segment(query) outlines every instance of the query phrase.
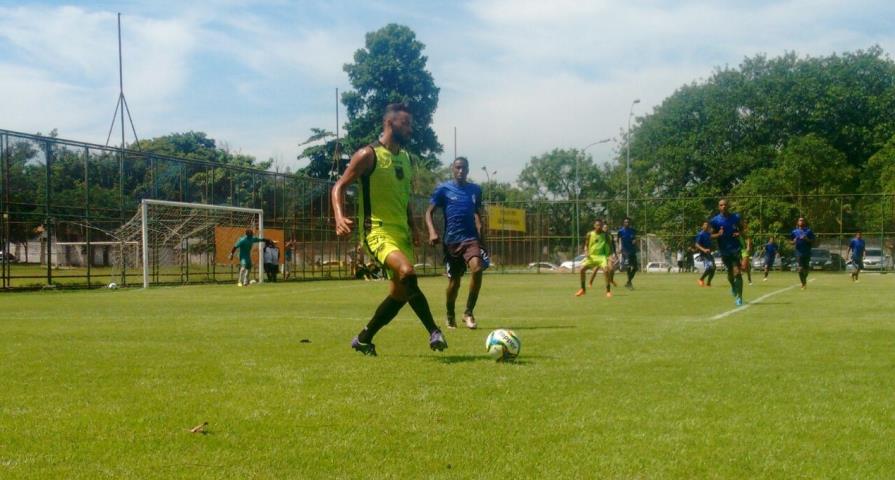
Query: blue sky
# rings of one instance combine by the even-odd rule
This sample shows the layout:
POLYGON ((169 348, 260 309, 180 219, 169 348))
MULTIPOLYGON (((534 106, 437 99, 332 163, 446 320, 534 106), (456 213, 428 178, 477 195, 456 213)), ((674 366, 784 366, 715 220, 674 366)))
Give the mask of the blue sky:
MULTIPOLYGON (((626 125, 632 99, 640 98, 634 115, 645 115, 682 84, 705 78, 718 66, 739 64, 744 57, 759 54, 778 55, 790 49, 801 54, 823 55, 877 45, 895 53, 895 2, 879 1, 647 1, 491 0, 446 2, 326 1, 210 1, 194 3, 166 0, 150 2, 0 2, 0 128, 32 132, 58 128, 62 137, 104 143, 118 92, 115 12, 123 13, 125 90, 139 136, 148 137, 189 130, 204 131, 232 149, 295 167, 300 143, 313 127, 335 128, 335 90, 350 88, 342 67, 364 43, 364 34, 393 21, 410 26, 425 45, 431 73, 442 90, 434 127, 445 148, 445 161, 453 152, 453 127, 458 127, 458 152, 471 158, 475 178, 481 164, 498 171, 499 181, 514 180, 528 159, 556 147, 581 147, 599 139, 616 136, 626 125)), ((611 142, 588 150, 598 162, 611 159, 614 146, 611 142)))

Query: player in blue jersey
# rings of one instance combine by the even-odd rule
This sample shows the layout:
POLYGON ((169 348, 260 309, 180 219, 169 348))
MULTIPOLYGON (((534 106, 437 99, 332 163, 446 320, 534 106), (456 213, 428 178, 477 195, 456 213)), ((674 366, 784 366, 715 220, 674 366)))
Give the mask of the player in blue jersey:
POLYGON ((468 328, 475 329, 477 325, 473 311, 476 305, 482 282, 482 272, 489 266, 488 255, 484 247, 481 216, 482 202, 481 187, 467 181, 469 166, 468 160, 464 157, 458 157, 451 165, 451 169, 453 180, 444 182, 437 186, 430 199, 430 204, 426 213, 426 224, 428 229, 430 245, 436 245, 440 240, 434 225, 433 215, 436 209, 442 209, 444 216, 444 236, 443 240, 446 269, 449 279, 446 295, 447 323, 449 328, 456 328, 455 313, 455 304, 463 274, 468 270, 472 274, 463 321, 468 328))
POLYGON ((859 274, 862 269, 864 269, 864 258, 866 247, 865 240, 863 240, 861 231, 857 231, 855 237, 850 241, 848 249, 847 256, 850 259, 854 269, 851 275, 852 281, 854 282, 858 281, 859 274))
POLYGON ((729 202, 725 199, 720 199, 718 205, 719 213, 709 221, 713 231, 712 238, 717 240, 722 260, 727 270, 727 276, 737 306, 741 306, 743 302, 743 281, 741 273, 741 251, 742 247, 739 239, 741 232, 741 220, 739 214, 729 212, 729 202))
POLYGON ((702 225, 701 229, 696 236, 694 246, 699 255, 699 257, 703 264, 704 271, 697 283, 702 287, 711 287, 711 283, 715 273, 716 269, 712 252, 712 247, 711 228, 709 222, 705 221, 702 225))
POLYGON ((802 290, 806 289, 807 283, 807 278, 810 271, 810 263, 812 244, 815 239, 815 235, 808 226, 804 217, 798 217, 796 228, 790 233, 790 240, 795 249, 795 252, 798 264, 798 271, 802 290))
POLYGON ((627 274, 627 281, 624 286, 629 289, 634 290, 632 281, 639 268, 639 264, 636 245, 636 230, 632 227, 630 218, 625 217, 623 221, 623 226, 619 229, 617 234, 619 245, 618 251, 621 251, 622 261, 622 268, 624 268, 627 274))
POLYGON ((775 239, 772 235, 764 246, 763 251, 763 270, 764 272, 763 281, 767 281, 769 272, 773 267, 779 248, 775 241, 775 239))

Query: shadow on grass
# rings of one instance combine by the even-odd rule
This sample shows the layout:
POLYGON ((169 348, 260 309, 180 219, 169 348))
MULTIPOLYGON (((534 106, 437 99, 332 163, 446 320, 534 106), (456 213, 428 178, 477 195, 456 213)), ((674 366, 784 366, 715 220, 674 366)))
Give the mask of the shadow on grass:
POLYGON ((498 363, 506 365, 516 365, 525 366, 535 364, 530 359, 549 359, 554 357, 544 356, 526 356, 507 362, 496 362, 493 358, 486 354, 482 355, 454 355, 432 356, 426 356, 427 359, 445 364, 454 364, 474 362, 483 362, 498 363))
POLYGON ((534 330, 545 330, 568 329, 574 329, 578 327, 574 325, 557 325, 553 326, 549 325, 544 326, 528 326, 510 327, 507 329, 515 331, 534 330))

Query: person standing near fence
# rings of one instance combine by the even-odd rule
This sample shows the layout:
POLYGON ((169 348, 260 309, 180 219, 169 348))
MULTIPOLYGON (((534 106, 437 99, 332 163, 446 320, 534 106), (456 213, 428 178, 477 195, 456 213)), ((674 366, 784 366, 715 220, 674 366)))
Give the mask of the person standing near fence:
POLYGON ((795 253, 798 264, 798 272, 802 290, 805 290, 807 286, 807 278, 810 271, 810 263, 812 244, 815 239, 815 234, 808 226, 804 217, 799 217, 797 221, 796 228, 791 231, 790 240, 795 249, 795 253))
POLYGON ((354 153, 343 175, 332 188, 331 197, 337 235, 343 237, 351 234, 355 223, 344 214, 344 191, 357 180, 360 185, 358 195, 360 228, 359 237, 370 255, 387 269, 387 275, 390 281, 388 294, 375 311, 371 319, 351 342, 351 348, 365 355, 375 356, 377 352, 372 341, 376 333, 396 316, 407 302, 429 332, 429 347, 440 352, 448 347, 441 330, 435 324, 427 299, 419 287, 416 273, 413 267, 413 219, 410 207, 412 166, 409 153, 405 149, 412 135, 412 116, 405 104, 391 104, 386 107, 382 120, 383 130, 378 140, 354 153))
POLYGON ((247 229, 244 236, 240 237, 232 248, 228 258, 232 261, 234 252, 239 251, 240 270, 237 286, 241 287, 249 285, 249 275, 253 266, 252 262, 251 251, 254 244, 266 241, 262 238, 253 236, 253 230, 247 229))
POLYGON ((854 238, 850 241, 847 254, 847 258, 850 259, 854 269, 851 276, 853 282, 857 282, 861 270, 864 269, 864 258, 866 247, 865 241, 863 240, 861 231, 857 231, 854 238))
POLYGON ((276 282, 279 265, 279 251, 274 242, 269 240, 265 242, 265 246, 263 251, 264 255, 264 267, 268 282, 276 282))
POLYGON ((456 328, 455 305, 459 290, 462 276, 468 270, 471 276, 466 306, 463 317, 464 324, 470 329, 478 328, 474 313, 482 282, 482 273, 489 265, 488 255, 483 243, 481 214, 482 206, 482 192, 478 185, 468 182, 469 162, 465 157, 458 157, 451 165, 452 180, 439 184, 431 196, 429 206, 426 212, 426 221, 429 237, 429 244, 433 246, 439 243, 440 239, 434 225, 433 215, 436 209, 442 209, 444 218, 444 230, 443 247, 446 270, 449 279, 446 294, 447 328, 456 328))
POLYGON ((632 282, 635 275, 639 268, 639 263, 636 245, 636 230, 632 227, 630 218, 625 217, 623 221, 623 225, 618 231, 618 238, 622 259, 622 267, 626 269, 627 281, 624 286, 630 290, 634 289, 632 282))

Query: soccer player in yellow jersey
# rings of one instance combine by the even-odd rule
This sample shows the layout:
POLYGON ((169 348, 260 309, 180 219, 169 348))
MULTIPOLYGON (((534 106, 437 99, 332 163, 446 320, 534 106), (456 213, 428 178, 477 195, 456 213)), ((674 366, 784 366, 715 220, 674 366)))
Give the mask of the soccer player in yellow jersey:
POLYGON ((598 269, 602 268, 604 272, 606 292, 606 297, 611 297, 611 283, 609 257, 611 253, 611 238, 608 233, 603 231, 603 222, 597 219, 594 224, 594 229, 587 234, 585 242, 585 254, 587 255, 581 267, 580 274, 580 289, 576 292, 576 296, 583 296, 586 292, 586 288, 585 283, 587 270, 593 268, 598 269))
POLYGON ((407 302, 429 332, 429 345, 431 349, 441 351, 447 348, 446 340, 434 321, 426 298, 418 286, 414 263, 412 214, 410 208, 411 184, 411 165, 409 155, 404 148, 409 142, 412 132, 412 116, 405 104, 389 104, 383 117, 383 130, 378 141, 355 152, 342 176, 333 187, 331 194, 337 236, 348 236, 355 226, 353 221, 344 214, 344 190, 357 180, 359 185, 358 219, 360 223, 359 239, 374 259, 383 266, 390 281, 388 295, 381 303, 364 329, 352 340, 351 348, 366 355, 377 355, 372 340, 375 334, 392 320, 407 302))

